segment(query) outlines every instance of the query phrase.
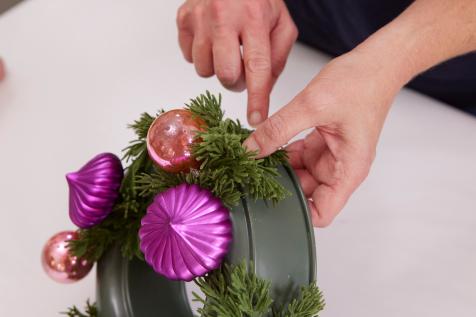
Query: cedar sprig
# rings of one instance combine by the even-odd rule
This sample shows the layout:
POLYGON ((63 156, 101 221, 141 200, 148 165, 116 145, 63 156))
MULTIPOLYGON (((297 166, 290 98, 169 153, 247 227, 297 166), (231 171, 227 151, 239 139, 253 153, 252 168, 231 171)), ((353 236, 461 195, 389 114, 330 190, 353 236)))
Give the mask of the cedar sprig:
POLYGON ((193 295, 193 301, 200 302, 203 306, 197 310, 201 317, 262 317, 266 316, 281 317, 317 317, 319 312, 324 308, 324 300, 321 292, 314 282, 301 288, 300 294, 291 301, 287 306, 277 307, 273 306, 273 300, 270 295, 270 283, 256 275, 252 263, 248 269, 245 261, 238 265, 223 264, 220 268, 194 280, 205 296, 205 298, 194 292, 193 295))
POLYGON ((127 126, 132 129, 134 131, 138 138, 138 140, 144 140, 146 139, 149 128, 155 119, 161 114, 165 112, 162 108, 161 110, 159 110, 155 116, 151 115, 148 113, 142 113, 139 119, 135 121, 131 124, 127 126))
POLYGON ((157 167, 153 167, 150 173, 142 173, 136 177, 136 189, 141 197, 151 197, 155 195, 172 187, 178 186, 180 184, 184 182, 184 176, 180 173, 171 173, 157 167))
POLYGON ((85 313, 81 312, 76 306, 69 307, 67 311, 63 312, 60 313, 69 317, 97 317, 98 315, 96 304, 94 303, 91 304, 89 300, 87 300, 86 302, 85 309, 85 313))
POLYGON ((194 300, 203 304, 203 306, 197 310, 201 317, 260 317, 270 311, 273 302, 270 296, 270 283, 258 277, 252 270, 248 270, 245 261, 239 265, 233 266, 225 264, 220 268, 208 274, 204 277, 196 278, 195 282, 206 296, 204 298, 194 292, 194 300))
POLYGON ((322 293, 317 286, 315 282, 314 282, 309 285, 302 287, 300 293, 298 297, 293 299, 286 308, 282 308, 278 310, 275 309, 273 312, 273 317, 318 317, 319 312, 323 310, 325 306, 325 302, 322 293))
POLYGON ((210 93, 208 90, 206 93, 199 96, 194 99, 191 99, 189 104, 186 104, 185 110, 186 109, 192 112, 195 116, 199 117, 205 121, 208 127, 213 127, 218 125, 222 121, 224 116, 224 112, 221 107, 222 98, 220 93, 218 98, 210 93))
MULTIPOLYGON (((201 164, 200 169, 201 173, 208 174, 208 182, 204 187, 210 189, 216 196, 221 197, 229 190, 234 191, 244 190, 255 200, 259 199, 270 200, 275 203, 285 198, 289 193, 277 180, 278 175, 277 168, 278 162, 285 163, 287 158, 283 152, 279 152, 272 158, 267 160, 263 159, 255 159, 256 153, 247 151, 242 145, 242 141, 250 134, 243 129, 238 121, 227 120, 223 121, 217 126, 196 134, 201 141, 194 146, 193 151, 194 156, 199 160, 201 164)), ((238 204, 241 197, 236 195, 232 201, 225 201, 227 205, 233 206, 238 204)))
MULTIPOLYGON (((139 243, 138 232, 140 225, 140 221, 144 213, 132 213, 126 218, 120 210, 115 210, 100 224, 88 229, 82 229, 78 230, 78 239, 69 241, 68 246, 72 253, 79 257, 83 257, 94 262, 100 259, 103 254, 115 244, 120 246, 121 252, 124 257, 130 259, 135 256, 141 259, 143 256, 139 248, 139 243)), ((145 211, 144 205, 141 209, 145 211)))

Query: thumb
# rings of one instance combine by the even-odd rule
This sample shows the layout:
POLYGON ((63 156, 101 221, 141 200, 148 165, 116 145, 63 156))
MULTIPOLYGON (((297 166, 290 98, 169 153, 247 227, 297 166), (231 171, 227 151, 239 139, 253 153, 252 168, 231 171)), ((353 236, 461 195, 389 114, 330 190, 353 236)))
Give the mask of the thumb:
POLYGON ((258 158, 266 156, 271 154, 279 148, 287 143, 296 135, 305 130, 314 126, 315 116, 311 109, 298 100, 301 98, 296 98, 258 126, 256 130, 246 139, 243 145, 249 151, 258 151, 258 158))

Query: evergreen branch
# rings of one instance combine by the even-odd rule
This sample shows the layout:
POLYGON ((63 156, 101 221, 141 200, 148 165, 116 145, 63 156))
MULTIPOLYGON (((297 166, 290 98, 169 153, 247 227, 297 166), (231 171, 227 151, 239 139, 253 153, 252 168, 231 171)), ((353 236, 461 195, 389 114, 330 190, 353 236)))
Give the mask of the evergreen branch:
POLYGON ((283 151, 278 151, 275 155, 265 159, 255 159, 255 153, 247 151, 242 145, 243 140, 247 138, 250 132, 242 128, 240 122, 226 119, 214 127, 202 132, 197 133, 197 138, 202 141, 194 145, 192 153, 201 164, 200 173, 206 175, 207 182, 203 185, 220 198, 227 197, 226 202, 227 206, 236 206, 243 195, 229 195, 229 193, 237 192, 243 189, 255 200, 259 199, 270 200, 275 203, 285 198, 289 193, 277 180, 278 173, 276 166, 287 162, 287 154, 283 151))
POLYGON ((289 304, 279 308, 273 307, 273 300, 270 296, 270 282, 258 277, 254 272, 252 264, 248 270, 245 261, 238 265, 234 265, 224 264, 218 269, 209 273, 204 277, 196 278, 195 282, 206 297, 204 298, 194 292, 193 295, 193 301, 200 302, 203 306, 197 310, 201 317, 263 317, 272 312, 272 317, 317 317, 319 312, 323 309, 325 305, 322 294, 315 283, 302 287, 299 296, 293 299, 289 304))
POLYGON ((202 302, 203 306, 197 310, 201 317, 260 317, 270 311, 272 303, 269 292, 270 287, 270 283, 258 277, 254 274, 252 269, 248 271, 245 261, 242 264, 234 266, 224 264, 221 268, 211 272, 206 276, 195 279, 195 282, 206 296, 206 298, 202 298, 197 293, 193 293, 194 301, 202 302))
POLYGON ((274 313, 274 317, 317 317, 319 312, 324 309, 325 304, 322 293, 317 287, 315 281, 309 285, 301 288, 301 293, 299 297, 292 300, 288 306, 286 310, 282 310, 278 313, 274 313))
POLYGON ((207 90, 206 93, 201 95, 194 99, 190 99, 190 104, 186 104, 185 109, 191 111, 194 115, 203 119, 206 123, 208 127, 212 127, 216 126, 223 120, 224 114, 221 108, 221 95, 218 96, 218 99, 207 90))
POLYGON ((263 159, 263 165, 269 167, 276 167, 280 165, 288 165, 288 156, 287 152, 283 149, 279 149, 272 154, 264 158, 263 159))
POLYGON ((183 182, 184 175, 179 174, 171 173, 156 167, 154 167, 150 173, 142 173, 136 177, 136 189, 139 193, 140 196, 147 197, 153 196, 160 192, 164 191, 172 187, 177 186, 183 182))
POLYGON ((132 129, 138 137, 138 139, 146 139, 149 128, 153 122, 160 114, 164 113, 164 110, 159 110, 157 114, 153 116, 148 113, 142 113, 139 119, 133 122, 133 123, 127 126, 132 129))
POLYGON ((85 308, 85 312, 83 313, 75 306, 71 307, 65 312, 61 312, 61 314, 66 315, 69 317, 97 317, 98 315, 97 308, 95 303, 91 304, 88 299, 85 308))

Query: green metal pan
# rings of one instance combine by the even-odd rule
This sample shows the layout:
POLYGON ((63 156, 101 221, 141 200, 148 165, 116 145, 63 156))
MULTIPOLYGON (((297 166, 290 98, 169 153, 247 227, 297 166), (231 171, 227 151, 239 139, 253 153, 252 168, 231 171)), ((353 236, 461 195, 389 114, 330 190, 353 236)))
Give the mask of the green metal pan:
MULTIPOLYGON (((293 194, 276 205, 265 201, 243 200, 241 204, 231 211, 233 230, 233 242, 227 260, 231 263, 240 263, 244 260, 253 261, 255 271, 261 277, 270 281, 272 295, 278 305, 287 303, 301 285, 306 285, 315 280, 315 242, 306 202, 298 181, 291 168, 279 167, 279 182, 293 194)), ((97 268, 97 302, 100 317, 193 317, 186 292, 184 282, 168 280, 154 272, 145 262, 135 259, 130 261, 122 257, 118 248, 112 248, 99 260, 97 268)))

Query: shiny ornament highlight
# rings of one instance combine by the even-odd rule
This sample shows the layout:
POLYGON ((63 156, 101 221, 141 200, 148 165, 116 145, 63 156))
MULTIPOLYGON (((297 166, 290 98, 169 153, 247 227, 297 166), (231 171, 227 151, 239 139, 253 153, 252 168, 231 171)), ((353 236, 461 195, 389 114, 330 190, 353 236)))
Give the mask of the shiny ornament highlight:
POLYGON ((139 232, 140 242, 140 249, 144 253, 147 263, 153 267, 156 272, 170 279, 189 281, 219 267, 224 257, 227 253, 232 239, 232 226, 228 209, 223 206, 222 202, 209 191, 201 188, 197 185, 190 185, 184 183, 159 194, 155 197, 153 203, 147 208, 147 213, 142 219, 139 232))
POLYGON ((78 234, 74 231, 64 231, 58 233, 49 239, 43 248, 41 261, 44 270, 50 278, 60 283, 72 283, 78 281, 86 276, 92 268, 94 263, 72 255, 67 247, 68 240, 73 240, 78 238, 78 234))
POLYGON ((110 213, 119 195, 119 190, 123 176, 123 170, 120 159, 112 153, 102 153, 92 159, 78 171, 66 175, 70 190, 69 205, 69 214, 71 219, 74 224, 81 228, 89 228, 102 222, 110 213))
POLYGON ((193 117, 189 110, 179 109, 166 112, 160 115, 152 124, 149 129, 147 137, 147 147, 149 155, 156 164, 166 171, 175 173, 183 171, 187 172, 192 168, 198 168, 199 164, 193 157, 191 151, 191 145, 195 142, 194 138, 197 131, 202 131, 206 124, 201 118, 193 117))

